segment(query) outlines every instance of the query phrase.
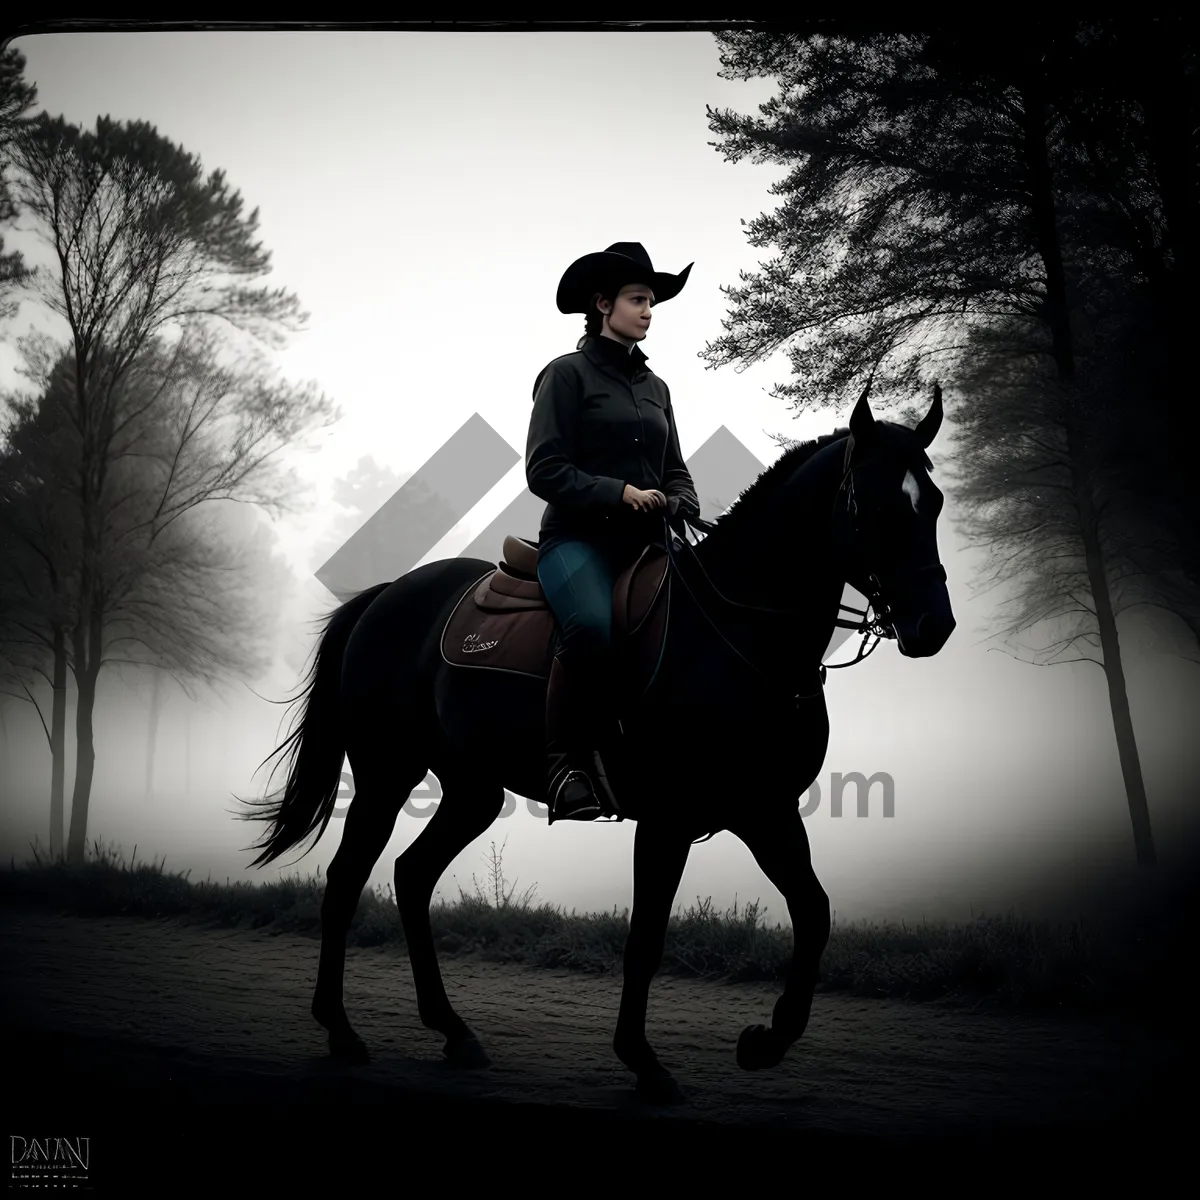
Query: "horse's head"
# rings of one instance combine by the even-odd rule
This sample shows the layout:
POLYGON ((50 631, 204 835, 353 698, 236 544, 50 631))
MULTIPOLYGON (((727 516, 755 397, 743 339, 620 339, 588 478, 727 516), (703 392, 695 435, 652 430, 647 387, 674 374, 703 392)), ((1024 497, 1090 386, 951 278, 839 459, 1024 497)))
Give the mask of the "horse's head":
POLYGON ((929 476, 931 464, 925 452, 938 432, 943 416, 940 388, 936 387, 930 410, 914 429, 874 419, 864 391, 851 415, 845 462, 846 507, 851 533, 846 562, 848 582, 869 598, 884 626, 895 634, 901 653, 909 657, 931 657, 944 646, 956 625, 937 545, 936 528, 944 497, 929 476))

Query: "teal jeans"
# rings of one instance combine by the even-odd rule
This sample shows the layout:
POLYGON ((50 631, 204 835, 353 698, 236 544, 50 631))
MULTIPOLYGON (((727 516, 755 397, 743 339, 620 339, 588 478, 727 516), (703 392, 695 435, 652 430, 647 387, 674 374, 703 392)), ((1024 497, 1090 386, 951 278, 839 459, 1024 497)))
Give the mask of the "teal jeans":
POLYGON ((559 540, 539 552, 537 572, 544 594, 559 624, 558 654, 565 659, 590 658, 603 655, 609 648, 612 638, 612 597, 616 576, 636 555, 636 551, 630 554, 581 539, 559 540))

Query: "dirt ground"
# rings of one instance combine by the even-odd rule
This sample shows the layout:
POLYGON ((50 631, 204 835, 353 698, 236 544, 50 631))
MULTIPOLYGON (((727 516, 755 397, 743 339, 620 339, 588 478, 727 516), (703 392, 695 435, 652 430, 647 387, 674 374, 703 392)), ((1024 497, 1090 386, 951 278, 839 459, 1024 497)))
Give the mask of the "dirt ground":
POLYGON ((488 1050, 493 1066, 481 1072, 456 1071, 441 1063, 441 1039, 419 1025, 408 960, 391 948, 349 951, 346 976, 346 1008, 375 1057, 365 1068, 335 1066, 309 1010, 319 944, 303 937, 190 927, 169 921, 77 918, 11 908, 0 915, 0 952, 10 1094, 20 1097, 6 1133, 91 1137, 93 1184, 106 1169, 119 1192, 118 1174, 166 1167, 193 1179, 203 1167, 216 1179, 235 1177, 229 1146, 237 1144, 267 1173, 315 1170, 320 1154, 342 1159, 341 1174, 376 1157, 366 1147, 383 1130, 387 1158, 403 1160, 447 1143, 456 1169, 469 1170, 486 1134, 526 1158, 597 1139, 638 1139, 681 1163, 720 1146, 805 1148, 807 1165, 823 1150, 834 1174, 859 1175, 863 1147, 890 1156, 935 1145, 967 1147, 987 1174, 1017 1153, 1060 1150, 1077 1178, 1083 1157, 1110 1171, 1116 1146, 1136 1158, 1139 1137, 1178 1115, 1165 1086, 1181 1044, 1170 1028, 1112 1020, 1000 1015, 922 1004, 818 995, 809 1029, 779 1069, 747 1074, 735 1065, 735 1042, 744 1025, 768 1021, 776 985, 729 985, 661 976, 651 991, 649 1037, 686 1092, 686 1103, 666 1110, 641 1106, 610 1046, 621 988, 619 979, 446 958, 442 968, 452 1000, 488 1050), (293 1138, 293 1150, 280 1153, 280 1136, 293 1138))

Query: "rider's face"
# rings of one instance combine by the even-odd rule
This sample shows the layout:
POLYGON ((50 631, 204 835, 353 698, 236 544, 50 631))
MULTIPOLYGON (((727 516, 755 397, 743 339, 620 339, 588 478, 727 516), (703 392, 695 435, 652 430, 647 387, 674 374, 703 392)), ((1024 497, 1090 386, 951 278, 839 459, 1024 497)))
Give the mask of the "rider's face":
POLYGON ((622 286, 614 302, 604 300, 600 301, 601 310, 605 312, 604 330, 607 335, 629 345, 642 341, 647 335, 651 319, 651 306, 654 300, 654 293, 646 286, 639 283, 622 286))

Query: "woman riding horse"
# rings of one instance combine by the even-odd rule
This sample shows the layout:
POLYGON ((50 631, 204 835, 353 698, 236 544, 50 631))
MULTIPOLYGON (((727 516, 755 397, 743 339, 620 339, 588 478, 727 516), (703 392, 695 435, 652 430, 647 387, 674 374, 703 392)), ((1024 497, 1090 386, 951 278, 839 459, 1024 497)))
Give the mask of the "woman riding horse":
POLYGON ((614 243, 604 251, 583 256, 567 268, 557 290, 559 312, 586 314, 585 334, 574 351, 551 361, 536 377, 526 451, 526 475, 530 492, 547 503, 540 528, 537 567, 539 581, 560 628, 547 690, 547 799, 553 819, 594 820, 604 812, 598 797, 601 782, 594 758, 599 724, 609 710, 613 682, 609 662, 615 577, 657 536, 656 509, 698 517, 699 506, 691 476, 683 460, 667 385, 647 367, 647 358, 638 345, 647 336, 653 307, 680 294, 694 263, 676 275, 657 272, 639 243, 614 243))

